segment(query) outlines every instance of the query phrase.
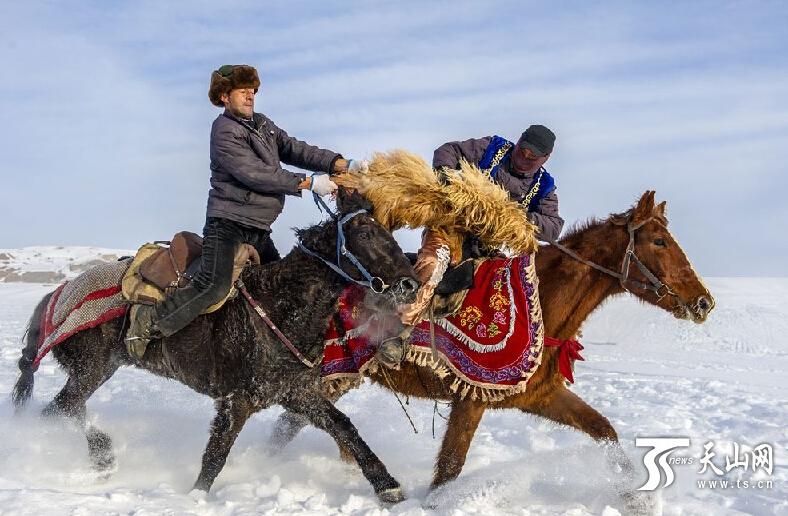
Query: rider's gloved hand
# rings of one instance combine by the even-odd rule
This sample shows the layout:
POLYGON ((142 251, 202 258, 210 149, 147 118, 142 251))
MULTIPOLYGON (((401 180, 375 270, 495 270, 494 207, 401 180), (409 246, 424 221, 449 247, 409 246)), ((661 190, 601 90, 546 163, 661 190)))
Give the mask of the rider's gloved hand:
POLYGON ((338 187, 330 178, 329 174, 316 174, 311 176, 311 182, 309 190, 322 197, 328 195, 335 193, 337 191, 338 187))
POLYGON ((365 174, 369 172, 369 162, 366 160, 361 160, 349 159, 348 162, 348 171, 352 173, 358 173, 365 174))

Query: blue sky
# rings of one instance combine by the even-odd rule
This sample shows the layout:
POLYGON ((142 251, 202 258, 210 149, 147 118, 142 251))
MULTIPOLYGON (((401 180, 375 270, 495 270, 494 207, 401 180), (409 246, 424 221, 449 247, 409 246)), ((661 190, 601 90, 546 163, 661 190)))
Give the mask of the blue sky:
MULTIPOLYGON (((378 151, 404 147, 430 159, 434 148, 446 141, 495 134, 516 138, 530 123, 544 123, 559 135, 548 169, 557 179, 562 215, 570 222, 627 208, 647 189, 655 189, 659 200, 667 200, 671 228, 702 275, 784 276, 788 253, 788 204, 784 201, 788 177, 788 5, 783 2, 718 1, 712 2, 317 2, 97 2, 6 3, 0 10, 0 114, 0 247, 59 244, 133 248, 146 241, 167 238, 178 229, 202 230, 208 186, 208 141, 211 122, 220 112, 206 100, 210 71, 225 63, 246 63, 257 67, 263 80, 256 106, 292 135, 356 158, 378 151)), ((320 215, 308 199, 291 198, 273 230, 279 250, 286 253, 294 242, 290 228, 319 220, 320 215)), ((416 248, 416 235, 403 234, 404 247, 416 248)))

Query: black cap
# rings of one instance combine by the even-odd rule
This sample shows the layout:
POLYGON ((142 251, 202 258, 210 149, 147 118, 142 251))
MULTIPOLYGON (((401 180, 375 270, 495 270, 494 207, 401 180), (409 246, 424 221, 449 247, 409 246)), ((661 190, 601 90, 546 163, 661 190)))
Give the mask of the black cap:
POLYGON ((542 125, 531 125, 527 130, 523 132, 518 142, 518 146, 529 149, 535 154, 539 156, 545 156, 551 153, 553 149, 556 136, 550 129, 542 125))

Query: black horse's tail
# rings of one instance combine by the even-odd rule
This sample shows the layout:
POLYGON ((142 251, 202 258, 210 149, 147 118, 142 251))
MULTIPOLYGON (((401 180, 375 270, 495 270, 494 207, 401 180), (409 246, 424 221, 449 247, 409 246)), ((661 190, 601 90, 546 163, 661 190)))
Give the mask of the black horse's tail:
POLYGON ((37 345, 40 334, 40 327, 41 319, 44 315, 49 301, 53 293, 48 293, 37 305, 32 315, 23 338, 26 344, 22 351, 22 356, 18 362, 18 366, 21 372, 20 376, 12 392, 12 401, 18 412, 24 406, 31 396, 34 384, 34 372, 33 365, 37 352, 37 345))

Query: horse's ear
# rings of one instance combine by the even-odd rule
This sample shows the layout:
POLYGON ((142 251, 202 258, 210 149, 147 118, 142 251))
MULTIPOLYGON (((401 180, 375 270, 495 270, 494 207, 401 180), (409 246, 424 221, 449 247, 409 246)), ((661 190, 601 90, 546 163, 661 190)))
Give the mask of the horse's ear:
POLYGON ((655 209, 654 202, 655 191, 646 191, 642 196, 633 210, 632 220, 634 224, 652 217, 655 209))
POLYGON ((340 213, 344 214, 363 209, 372 212, 372 204, 356 190, 343 187, 339 187, 337 194, 337 206, 340 213))
POLYGON ((654 212, 655 215, 662 218, 666 218, 666 201, 663 201, 655 207, 654 212))

